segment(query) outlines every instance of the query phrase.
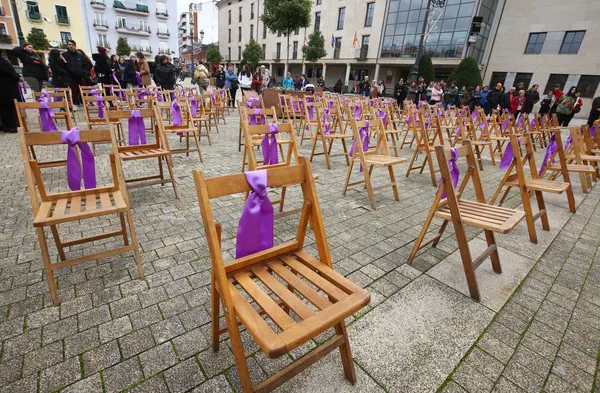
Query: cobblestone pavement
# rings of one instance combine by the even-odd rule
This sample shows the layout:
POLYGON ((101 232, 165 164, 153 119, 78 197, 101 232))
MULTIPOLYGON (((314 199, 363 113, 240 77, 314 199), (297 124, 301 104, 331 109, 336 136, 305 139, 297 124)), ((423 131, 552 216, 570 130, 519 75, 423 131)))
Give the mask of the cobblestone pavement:
MULTIPOLYGON (((404 264, 436 192, 427 175, 415 173, 405 178, 406 163, 396 168, 401 200, 396 203, 389 188, 376 192, 377 210, 372 211, 364 190, 352 190, 341 196, 346 167, 341 157, 333 159, 332 170, 327 170, 322 156, 316 158, 312 168, 320 177, 317 188, 335 269, 372 292, 371 304, 348 320, 359 380, 354 388, 344 381, 338 356, 330 355, 283 387, 280 391, 405 391, 486 392, 546 391, 551 392, 600 391, 597 381, 600 340, 600 257, 597 253, 600 224, 599 187, 584 196, 576 185, 578 213, 569 214, 544 245, 531 246, 525 236, 515 242, 514 253, 529 258, 533 267, 508 300, 496 310, 480 304, 433 277, 432 269, 453 255, 458 248, 450 229, 437 247, 421 253, 411 266, 404 264), (370 358, 379 357, 406 376, 415 370, 401 363, 405 353, 392 350, 368 355, 361 344, 369 342, 369 324, 381 314, 393 315, 406 297, 422 289, 424 282, 439 289, 439 296, 465 305, 465 321, 473 308, 482 317, 445 369, 429 370, 435 348, 411 348, 418 360, 416 380, 434 375, 424 389, 413 383, 410 388, 397 389, 386 381, 386 369, 370 367, 370 358)), ((209 177, 241 171, 241 157, 237 145, 237 119, 233 114, 210 145, 203 141, 204 164, 194 154, 175 156, 175 172, 181 196, 177 201, 169 185, 130 190, 135 225, 141 248, 146 280, 139 280, 131 254, 84 264, 57 272, 60 306, 52 306, 32 225, 31 205, 26 192, 17 135, 0 134, 0 259, 0 392, 186 392, 240 392, 236 370, 226 334, 218 354, 210 349, 210 271, 207 247, 191 173, 194 168, 204 170, 209 177)), ((253 380, 260 381, 325 341, 321 336, 280 359, 268 360, 245 331, 243 337, 253 380)), ((241 195, 216 201, 212 207, 223 227, 223 250, 230 259, 235 247, 235 232, 242 207, 241 195)), ((118 225, 118 220, 90 220, 74 225, 63 225, 61 235, 67 239, 83 236, 118 225)), ((298 216, 289 216, 276 221, 277 242, 293 238, 298 216)), ((126 178, 157 172, 155 161, 124 163, 126 178)), ((482 174, 487 196, 495 189, 502 173, 486 161, 482 174)), ((71 248, 69 255, 76 256, 118 244, 109 239, 71 248)), ((52 190, 66 187, 64 169, 56 168, 44 172, 52 190)), ((300 206, 299 191, 289 190, 285 210, 300 206)), ((108 163, 103 161, 97 165, 100 180, 108 180, 108 163)), ((380 329, 394 331, 397 321, 389 317, 380 329)), ((383 184, 388 174, 375 171, 373 183, 383 184)), ((48 157, 64 157, 64 148, 50 150, 48 157)), ((314 252, 314 239, 309 234, 305 247, 314 252)), ((515 206, 520 203, 513 193, 506 205, 515 206)), ((107 151, 106 145, 97 147, 100 156, 107 151)), ((57 251, 51 245, 51 257, 57 261, 57 251)), ((306 141, 300 152, 310 153, 306 141)), ((474 240, 480 233, 468 230, 474 240)), ((421 306, 413 304, 417 317, 421 306)), ((404 148, 402 156, 412 152, 404 148)))

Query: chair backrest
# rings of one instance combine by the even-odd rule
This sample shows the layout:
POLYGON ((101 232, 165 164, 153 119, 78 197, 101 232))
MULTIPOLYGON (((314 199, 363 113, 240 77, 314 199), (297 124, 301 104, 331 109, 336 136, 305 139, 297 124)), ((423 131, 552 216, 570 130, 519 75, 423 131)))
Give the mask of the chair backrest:
MULTIPOLYGON (((279 146, 287 145, 287 152, 282 149, 284 156, 284 161, 277 163, 279 164, 258 165, 253 140, 259 139, 263 139, 266 135, 270 134, 270 124, 252 125, 243 121, 242 126, 246 150, 248 157, 248 166, 249 170, 253 170, 279 166, 288 166, 298 162, 299 152, 292 123, 270 123, 277 125, 278 133, 275 135, 279 146)), ((279 147, 276 154, 279 154, 279 147)))
MULTIPOLYGON (((39 111, 42 107, 41 102, 19 102, 15 100, 15 104, 17 116, 19 123, 19 127, 23 128, 24 132, 28 132, 41 130, 41 127, 32 127, 28 122, 30 111, 36 111, 35 116, 33 116, 39 124, 39 111)), ((67 101, 59 101, 55 102, 47 102, 48 107, 55 111, 64 111, 65 115, 64 117, 66 124, 66 129, 71 129, 72 125, 71 121, 72 117, 69 109, 69 105, 67 101)))
MULTIPOLYGON (((143 146, 147 148, 150 147, 147 145, 159 147, 164 144, 158 131, 158 127, 154 110, 146 108, 137 110, 144 122, 144 129, 154 133, 154 141, 149 141, 143 146), (146 126, 149 125, 149 128, 146 126)), ((107 112, 106 120, 113 123, 120 122, 132 118, 133 110, 112 110, 107 112)), ((121 151, 121 145, 118 145, 119 151, 121 151)))
POLYGON ((154 100, 153 109, 159 132, 163 134, 164 138, 161 137, 164 142, 166 148, 168 149, 168 139, 166 136, 167 133, 188 131, 192 128, 191 109, 188 99, 181 97, 176 99, 180 109, 182 123, 178 126, 168 122, 164 115, 165 110, 170 110, 171 105, 167 108, 161 106, 154 100))
POLYGON ((92 124, 105 123, 106 113, 112 108, 117 109, 121 108, 118 100, 116 96, 95 96, 90 95, 86 96, 82 96, 83 105, 85 117, 89 128, 92 124), (103 117, 99 117, 98 105, 99 100, 103 103, 103 117))
MULTIPOLYGON (((243 105, 238 106, 240 114, 240 118, 242 123, 250 124, 252 116, 256 116, 257 123, 261 124, 263 117, 266 119, 272 118, 272 123, 278 123, 277 111, 275 107, 265 108, 249 108, 243 105)), ((265 121, 268 122, 268 120, 265 121)))
POLYGON ((193 173, 203 222, 211 255, 212 266, 218 278, 225 279, 227 270, 239 268, 241 264, 248 264, 286 253, 300 250, 303 248, 307 225, 310 221, 311 228, 314 234, 320 261, 331 267, 331 259, 326 239, 322 215, 317 197, 312 171, 307 158, 299 156, 299 164, 267 169, 267 186, 275 188, 300 184, 303 196, 303 207, 295 240, 280 244, 256 254, 252 254, 224 265, 220 239, 221 225, 214 219, 210 201, 217 198, 251 191, 244 174, 236 174, 206 179, 203 172, 194 170, 193 173))
POLYGON ((374 154, 379 155, 390 156, 390 153, 381 118, 377 117, 375 119, 367 120, 357 120, 353 118, 350 119, 350 123, 355 141, 356 142, 352 157, 360 157, 360 161, 364 161, 366 155, 374 154), (373 145, 371 141, 369 141, 367 150, 363 150, 363 143, 362 136, 360 130, 367 127, 367 122, 368 124, 367 134, 374 135, 376 138, 376 143, 373 145))

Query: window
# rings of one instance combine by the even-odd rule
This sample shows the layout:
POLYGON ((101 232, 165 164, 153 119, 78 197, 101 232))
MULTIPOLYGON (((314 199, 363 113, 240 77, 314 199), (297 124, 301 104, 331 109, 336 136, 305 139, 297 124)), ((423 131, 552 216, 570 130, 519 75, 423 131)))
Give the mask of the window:
POLYGON ((64 6, 55 5, 56 15, 56 19, 57 23, 62 24, 68 24, 69 20, 67 10, 68 9, 64 6))
POLYGON ((242 51, 241 46, 238 46, 238 60, 241 60, 242 58, 242 51))
POLYGON ((528 41, 525 50, 525 54, 540 54, 546 38, 547 33, 530 33, 528 41))
POLYGON ((559 85, 563 91, 565 87, 569 74, 550 74, 546 87, 544 91, 544 94, 546 94, 553 89, 554 85, 559 85))
POLYGON ((334 59, 339 59, 340 57, 341 46, 342 42, 342 38, 340 37, 336 37, 334 43, 334 53, 333 55, 334 59))
POLYGON ((263 22, 263 31, 262 38, 265 39, 266 39, 267 33, 267 27, 263 22))
POLYGON ((117 20, 117 28, 126 28, 127 26, 127 22, 126 18, 122 17, 118 17, 117 20))
POLYGON ((27 8, 27 15, 29 19, 37 20, 41 20, 41 15, 37 1, 28 1, 26 2, 27 8))
POLYGON ((577 54, 579 50, 581 44, 585 35, 585 31, 567 31, 565 34, 559 53, 562 54, 577 54))
POLYGON ((232 14, 231 10, 228 10, 228 24, 231 25, 232 21, 232 14))
POLYGON ((231 47, 228 47, 228 53, 227 60, 230 61, 231 59, 231 47))
POLYGON ((314 30, 315 32, 319 30, 320 30, 321 12, 319 11, 320 12, 315 12, 314 26, 314 30))
POLYGON ((294 41, 293 44, 292 60, 293 58, 294 60, 298 58, 298 41, 294 41))
POLYGON ((295 35, 299 35, 299 28, 296 28, 294 34, 295 35))
POLYGON ((250 26, 250 40, 254 40, 254 38, 253 31, 254 27, 252 23, 250 26))
POLYGON ((524 89, 527 90, 531 81, 533 74, 531 73, 517 73, 514 80, 513 87, 517 87, 519 83, 523 83, 524 85, 524 89))
MULTIPOLYGON (((72 39, 71 33, 69 32, 65 32, 61 31, 60 34, 61 39, 61 43, 65 45, 69 42, 68 41, 72 39)), ((104 42, 103 40, 104 45, 101 46, 106 46, 106 37, 104 34, 104 42)))
POLYGON ((250 14, 250 19, 253 20, 254 18, 254 3, 251 3, 250 14))
POLYGON ((228 29, 228 43, 231 43, 231 29, 228 29))
POLYGON ((342 7, 338 10, 337 29, 338 30, 342 30, 344 27, 345 7, 342 7))
POLYGON ((242 7, 239 7, 239 11, 238 22, 242 22, 242 7))
MULTIPOLYGON (((102 34, 98 34, 97 39, 97 44, 98 46, 107 47, 108 45, 107 36, 102 34)), ((61 39, 63 44, 67 44, 68 40, 71 36, 70 33, 66 33, 70 36, 69 37, 66 41, 63 37, 63 32, 61 32, 61 39)))
POLYGON ((266 44, 262 44, 262 57, 261 55, 262 60, 264 60, 266 55, 266 44))
POLYGON ((280 59, 281 51, 281 43, 277 43, 276 46, 276 54, 275 59, 278 60, 280 59))
POLYGON ((583 98, 593 98, 596 91, 600 82, 600 76, 594 75, 582 75, 579 80, 577 87, 578 91, 583 98))
POLYGON ((321 5, 322 4, 322 0, 316 0, 316 5, 321 5))
POLYGON ((370 39, 370 35, 363 35, 361 39, 361 44, 359 56, 361 59, 365 59, 368 57, 369 43, 370 39))
POLYGON ((0 22, 0 36, 4 36, 4 37, 9 35, 6 26, 6 24, 2 22, 0 22))
POLYGON ((94 20, 94 25, 103 26, 108 26, 108 24, 103 14, 97 13, 95 13, 94 20))
POLYGON ((370 27, 371 25, 372 27, 375 4, 374 2, 369 2, 371 3, 367 3, 367 6, 365 20, 365 27, 370 27))
POLYGON ((504 85, 505 79, 506 81, 507 73, 505 72, 493 72, 491 77, 489 87, 490 85, 490 89, 494 87, 498 83, 500 83, 504 85))
POLYGON ((282 35, 281 31, 278 31, 277 33, 277 37, 281 37, 282 35))
POLYGON ((140 30, 147 31, 149 30, 147 20, 139 20, 138 23, 138 27, 140 30))
POLYGON ((240 25, 238 28, 238 42, 241 42, 242 38, 242 28, 240 25))
POLYGON ((150 42, 147 40, 140 40, 140 48, 142 51, 151 52, 150 42))

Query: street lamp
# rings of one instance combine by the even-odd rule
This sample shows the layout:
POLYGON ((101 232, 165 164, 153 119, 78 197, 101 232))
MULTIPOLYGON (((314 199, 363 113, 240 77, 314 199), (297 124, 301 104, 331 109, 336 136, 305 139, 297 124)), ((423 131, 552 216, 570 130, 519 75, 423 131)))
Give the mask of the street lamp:
POLYGON ((442 8, 446 5, 446 0, 428 0, 427 6, 425 12, 425 16, 422 31, 420 38, 418 49, 415 62, 411 68, 410 77, 410 81, 417 81, 419 74, 419 65, 421 54, 422 56, 424 39, 427 32, 429 14, 432 7, 437 8, 442 8))
MULTIPOLYGON (((195 45, 196 40, 195 37, 192 37, 192 54, 191 58, 192 64, 192 73, 194 72, 195 68, 195 58, 196 54, 195 45)), ((199 32, 200 38, 199 43, 200 45, 199 52, 197 53, 201 53, 202 48, 202 44, 204 36, 204 31, 202 30, 199 32)))

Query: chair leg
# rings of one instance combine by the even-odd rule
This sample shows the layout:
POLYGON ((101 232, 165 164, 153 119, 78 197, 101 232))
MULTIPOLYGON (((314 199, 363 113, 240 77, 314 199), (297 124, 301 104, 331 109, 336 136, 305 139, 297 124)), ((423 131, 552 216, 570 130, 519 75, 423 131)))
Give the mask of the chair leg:
POLYGON ((343 344, 339 347, 342 363, 343 368, 346 379, 354 385, 357 381, 355 368, 351 353, 350 345, 348 337, 346 328, 343 321, 334 327, 337 334, 343 336, 344 340, 343 344))
MULTIPOLYGON (((330 154, 327 150, 327 144, 324 136, 322 134, 321 136, 321 140, 324 156, 325 154, 326 164, 329 171, 331 168, 330 158, 330 154)), ((316 137, 315 140, 316 142, 316 137)))
POLYGON ((56 289, 56 284, 54 275, 53 271, 51 267, 51 263, 48 250, 48 247, 43 229, 43 228, 37 226, 36 230, 38 237, 40 248, 42 254, 42 258, 47 278, 50 294, 54 305, 58 305, 59 303, 58 297, 56 289))
POLYGON ((480 300, 480 295, 476 278, 474 269, 473 268, 471 254, 469 249, 468 240, 462 222, 459 222, 458 225, 454 223, 455 230, 462 262, 468 285, 470 296, 474 299, 478 301, 480 300))
POLYGON ((124 243, 125 246, 129 245, 129 240, 128 240, 126 224, 125 220, 124 213, 120 212, 119 215, 122 232, 123 239, 124 243))
POLYGON ((220 307, 220 302, 219 293, 216 288, 216 284, 214 271, 212 272, 211 289, 211 319, 212 341, 212 347, 214 352, 218 352, 219 348, 219 333, 220 327, 219 323, 220 307))
MULTIPOLYGON (((235 318, 232 316, 226 315, 227 326, 230 337, 231 348, 233 353, 240 382, 244 393, 250 393, 254 391, 247 364, 246 357, 243 345, 235 318)), ((232 313, 232 309, 227 312, 232 313)))
POLYGON ((137 240, 137 236, 134 227, 133 219, 131 214, 131 210, 128 208, 126 212, 130 233, 133 247, 134 247, 134 256, 138 270, 139 278, 143 280, 145 277, 140 253, 139 249, 139 245, 137 240))
POLYGON ((432 161, 431 155, 426 155, 426 159, 428 164, 432 182, 433 187, 437 187, 437 180, 435 176, 435 169, 433 163, 433 159, 432 161))
POLYGON ((59 256, 62 261, 66 260, 66 256, 65 255, 64 250, 56 225, 51 225, 50 227, 59 255, 59 256))
POLYGON ((391 182, 393 192, 395 200, 398 201, 399 201, 399 194, 396 180, 392 165, 388 165, 388 170, 391 182))
POLYGON ((354 160, 351 156, 350 164, 347 172, 346 179, 344 187, 343 194, 345 196, 347 190, 351 175, 354 163, 354 160))
POLYGON ((550 228, 549 225, 548 215, 545 207, 545 203, 542 192, 541 191, 537 191, 535 192, 539 211, 545 210, 543 211, 545 211, 543 215, 541 217, 542 226, 544 230, 549 231, 550 228))
POLYGON ((199 153, 200 162, 203 163, 203 161, 200 144, 199 138, 197 133, 194 131, 193 133, 195 141, 197 147, 198 155, 199 153))
POLYGON ((169 153, 166 157, 167 162, 167 166, 171 180, 172 185, 176 200, 177 199, 179 199, 176 182, 174 176, 173 164, 171 155, 169 153))
POLYGON ((280 201, 279 212, 282 212, 283 210, 285 199, 286 191, 287 187, 283 186, 285 187, 282 187, 282 191, 280 201))
MULTIPOLYGON (((343 138, 341 139, 344 152, 344 155, 347 165, 350 165, 350 161, 349 159, 347 147, 345 142, 345 138, 343 138)), ((329 151, 331 151, 331 146, 333 142, 333 140, 331 140, 329 151)))
POLYGON ((370 179, 370 171, 367 171, 367 168, 363 168, 363 173, 365 181, 366 189, 367 189, 368 195, 370 202, 371 207, 374 211, 376 208, 374 195, 370 179))
MULTIPOLYGON (((493 271, 501 275, 502 271, 502 270, 499 257, 498 251, 497 249, 489 255, 492 263, 493 271)), ((484 230, 484 232, 488 246, 496 245, 495 241, 494 234, 492 231, 484 230)))
MULTIPOLYGON (((162 162, 161 157, 157 157, 158 161, 159 171, 159 175, 161 180, 164 180, 164 174, 162 162)), ((160 185, 164 186, 164 183, 163 183, 160 185)))

